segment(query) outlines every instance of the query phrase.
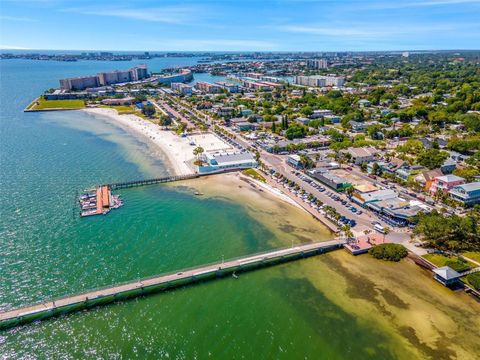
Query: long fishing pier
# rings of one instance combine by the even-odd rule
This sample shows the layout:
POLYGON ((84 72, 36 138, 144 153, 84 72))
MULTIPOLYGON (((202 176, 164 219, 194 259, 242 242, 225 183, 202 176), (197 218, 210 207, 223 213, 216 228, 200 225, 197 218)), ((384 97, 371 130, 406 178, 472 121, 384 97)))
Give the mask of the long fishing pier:
POLYGON ((212 280, 233 274, 234 277, 243 272, 316 255, 343 247, 345 241, 338 239, 330 241, 303 244, 298 246, 265 252, 229 260, 171 273, 94 290, 80 294, 57 299, 7 311, 0 312, 0 330, 6 329, 40 320, 102 305, 179 287, 204 281, 212 280))
POLYGON ((132 181, 116 183, 106 184, 103 186, 108 186, 111 190, 115 190, 136 187, 164 183, 192 179, 202 177, 200 176, 214 175, 213 173, 211 174, 196 174, 177 176, 173 176, 158 178, 132 181))

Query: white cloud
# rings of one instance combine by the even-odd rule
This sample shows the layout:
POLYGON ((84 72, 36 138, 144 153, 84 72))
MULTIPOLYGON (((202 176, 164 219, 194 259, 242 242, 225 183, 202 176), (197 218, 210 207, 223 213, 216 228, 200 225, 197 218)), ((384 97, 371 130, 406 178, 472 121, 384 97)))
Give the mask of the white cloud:
POLYGON ((29 50, 29 48, 23 47, 12 45, 8 45, 0 44, 0 49, 5 50, 29 50))
POLYGON ((34 22, 38 20, 26 17, 20 17, 4 15, 0 15, 0 20, 12 21, 21 22, 34 22))
POLYGON ((191 39, 166 39, 168 40, 144 41, 143 43, 150 48, 155 47, 154 50, 161 51, 175 50, 186 51, 260 51, 264 50, 265 51, 278 49, 278 44, 273 42, 265 41, 261 40, 241 39, 227 40, 229 39, 207 39, 203 40, 191 39))
POLYGON ((430 33, 454 30, 457 26, 446 24, 440 24, 424 25, 424 26, 404 24, 401 26, 390 26, 383 24, 376 24, 374 27, 361 24, 347 24, 340 26, 329 25, 331 26, 307 25, 287 25, 277 26, 276 29, 283 32, 334 37, 362 39, 385 38, 393 36, 418 34, 423 33, 430 33))
POLYGON ((422 1, 407 1, 385 2, 375 2, 371 4, 364 4, 366 8, 385 9, 397 9, 417 7, 423 7, 446 6, 452 5, 471 4, 480 4, 480 0, 432 0, 422 1))
POLYGON ((185 24, 197 20, 204 13, 203 9, 197 7, 177 6, 170 6, 166 7, 145 8, 143 9, 137 8, 115 7, 107 7, 103 8, 99 7, 69 8, 61 11, 76 13, 84 15, 89 15, 109 17, 115 17, 142 21, 166 23, 167 24, 185 24))

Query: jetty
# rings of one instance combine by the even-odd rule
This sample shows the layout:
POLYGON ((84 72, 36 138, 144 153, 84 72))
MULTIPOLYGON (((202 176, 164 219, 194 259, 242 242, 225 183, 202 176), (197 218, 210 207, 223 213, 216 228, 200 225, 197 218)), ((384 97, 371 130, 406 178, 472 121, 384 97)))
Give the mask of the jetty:
POLYGON ((345 242, 339 238, 332 241, 308 243, 283 249, 279 249, 210 264, 134 281, 94 290, 80 294, 69 296, 11 310, 0 312, 0 330, 17 326, 94 307, 166 290, 232 275, 236 279, 240 273, 285 262, 308 257, 342 248, 345 242))

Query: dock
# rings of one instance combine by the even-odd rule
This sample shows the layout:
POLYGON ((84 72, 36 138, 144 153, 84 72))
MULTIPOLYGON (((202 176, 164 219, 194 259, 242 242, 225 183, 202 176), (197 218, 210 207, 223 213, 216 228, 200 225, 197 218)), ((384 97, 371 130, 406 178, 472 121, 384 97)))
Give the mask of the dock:
POLYGON ((80 195, 79 199, 80 207, 81 207, 80 216, 83 217, 106 214, 111 210, 123 206, 123 202, 118 195, 112 195, 112 190, 123 189, 149 185, 171 182, 197 178, 204 175, 196 174, 190 174, 192 175, 161 177, 163 178, 146 179, 99 185, 92 189, 86 190, 80 195))
POLYGON ((339 239, 329 241, 309 243, 287 248, 274 250, 225 261, 174 272, 94 290, 79 294, 19 308, 0 312, 0 330, 17 326, 94 307, 166 290, 232 275, 237 279, 240 273, 264 267, 308 257, 342 248, 345 242, 339 239))
POLYGON ((80 216, 84 217, 109 213, 108 212, 112 209, 120 208, 123 204, 123 202, 118 195, 112 195, 110 187, 106 185, 102 185, 92 189, 88 190, 80 195, 79 199, 80 207, 81 207, 80 216))

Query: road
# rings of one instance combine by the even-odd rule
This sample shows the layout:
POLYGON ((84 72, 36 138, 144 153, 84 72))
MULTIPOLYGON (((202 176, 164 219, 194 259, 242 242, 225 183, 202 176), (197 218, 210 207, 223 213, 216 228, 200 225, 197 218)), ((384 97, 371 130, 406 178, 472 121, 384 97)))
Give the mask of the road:
MULTIPOLYGON (((356 221, 358 225, 362 225, 369 228, 373 228, 372 222, 379 222, 382 226, 391 228, 392 227, 380 219, 372 212, 362 208, 363 213, 359 215, 346 208, 343 204, 332 199, 326 195, 326 191, 322 193, 308 183, 292 173, 293 168, 286 163, 286 156, 269 153, 262 149, 257 149, 260 155, 260 159, 264 162, 266 166, 276 170, 286 178, 293 181, 308 193, 310 193, 325 204, 334 208, 341 215, 356 221)), ((392 242, 403 243, 410 241, 410 236, 404 228, 393 228, 390 234, 387 235, 387 239, 392 242)), ((236 142, 245 148, 251 148, 252 144, 248 141, 244 139, 236 133, 230 128, 216 124, 221 128, 234 136, 236 142)), ((295 201, 298 201, 295 195, 286 190, 281 186, 277 184, 277 187, 285 193, 295 201)), ((177 101, 176 104, 191 114, 191 110, 177 101)), ((373 180, 361 172, 361 177, 370 182, 373 180)), ((347 196, 343 194, 338 194, 341 198, 350 202, 347 196)), ((208 117, 207 123, 212 124, 212 118, 208 117)), ((354 205, 358 210, 358 206, 354 205)))

